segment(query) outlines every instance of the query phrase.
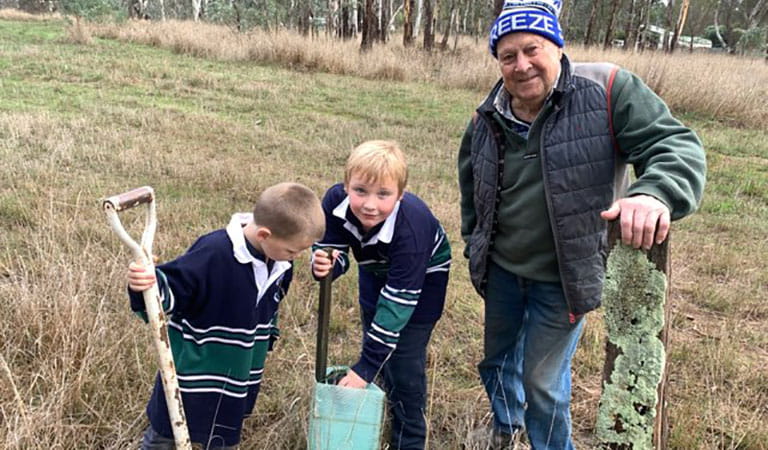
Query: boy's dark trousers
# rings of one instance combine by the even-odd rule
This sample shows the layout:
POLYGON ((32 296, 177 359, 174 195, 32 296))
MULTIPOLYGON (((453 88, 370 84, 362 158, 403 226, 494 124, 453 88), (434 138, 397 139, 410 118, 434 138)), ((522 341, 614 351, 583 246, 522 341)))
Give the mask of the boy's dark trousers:
MULTIPOLYGON (((150 424, 146 429, 143 435, 140 450, 175 450, 175 443, 174 439, 163 436, 156 432, 150 424)), ((215 443, 209 443, 209 445, 205 447, 199 444, 193 444, 193 450, 201 449, 204 448, 214 450, 236 450, 238 446, 215 446, 215 443)))
MULTIPOLYGON (((425 371, 427 348, 435 322, 423 323, 409 322, 400 332, 400 338, 396 348, 385 364, 380 374, 383 381, 392 418, 392 426, 390 442, 391 448, 401 450, 424 449, 426 438, 426 421, 425 417, 426 395, 426 375, 425 371)), ((364 335, 368 332, 374 313, 363 311, 362 315, 363 331, 364 335)))

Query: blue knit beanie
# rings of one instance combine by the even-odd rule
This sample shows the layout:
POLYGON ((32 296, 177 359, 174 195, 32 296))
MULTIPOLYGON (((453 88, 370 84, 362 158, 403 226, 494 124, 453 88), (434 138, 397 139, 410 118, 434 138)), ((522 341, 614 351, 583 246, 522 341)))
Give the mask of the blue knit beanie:
POLYGON ((562 7, 562 0, 506 0, 502 9, 491 30, 489 40, 489 48, 492 55, 497 58, 496 46, 503 36, 515 32, 528 32, 543 36, 562 48, 564 44, 563 36, 558 21, 558 17, 562 7))

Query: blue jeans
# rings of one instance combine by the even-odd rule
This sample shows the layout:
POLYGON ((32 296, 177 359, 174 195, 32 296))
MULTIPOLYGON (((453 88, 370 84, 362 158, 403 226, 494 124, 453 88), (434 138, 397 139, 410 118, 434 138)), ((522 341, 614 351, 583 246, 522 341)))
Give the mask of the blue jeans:
POLYGON ((518 277, 490 261, 485 302, 484 359, 478 366, 494 415, 494 428, 504 433, 511 433, 524 426, 532 449, 572 450, 570 408, 571 386, 570 364, 583 326, 582 317, 571 324, 569 310, 560 284, 535 281, 518 277))
MULTIPOLYGON (((409 323, 400 332, 400 337, 396 348, 383 367, 380 374, 383 380, 392 421, 390 442, 391 448, 400 450, 413 449, 424 449, 426 438, 426 392, 427 388, 425 371, 427 348, 435 322, 423 323, 409 323)), ((363 312, 362 319, 364 335, 369 330, 373 315, 363 312)))

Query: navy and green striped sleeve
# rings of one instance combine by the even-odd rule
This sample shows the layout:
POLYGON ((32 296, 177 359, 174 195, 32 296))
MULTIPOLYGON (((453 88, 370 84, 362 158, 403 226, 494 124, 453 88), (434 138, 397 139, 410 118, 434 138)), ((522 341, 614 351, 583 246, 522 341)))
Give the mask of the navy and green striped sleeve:
POLYGON ((371 382, 387 358, 396 349, 400 336, 400 331, 406 326, 419 302, 427 273, 450 270, 450 246, 442 228, 438 227, 437 232, 428 240, 429 246, 422 245, 423 251, 414 252, 410 249, 419 247, 413 243, 394 243, 390 251, 391 263, 386 283, 380 291, 375 313, 369 329, 364 337, 362 354, 359 362, 351 368, 367 382, 371 382))

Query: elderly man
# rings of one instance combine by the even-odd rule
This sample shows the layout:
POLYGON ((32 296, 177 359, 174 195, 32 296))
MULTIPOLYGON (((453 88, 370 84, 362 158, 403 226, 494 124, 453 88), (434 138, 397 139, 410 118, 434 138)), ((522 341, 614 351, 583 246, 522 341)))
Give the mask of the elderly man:
POLYGON ((703 148, 695 133, 673 118, 664 102, 635 75, 610 64, 572 64, 563 52, 563 38, 558 22, 561 0, 507 0, 490 33, 490 51, 497 60, 502 77, 473 115, 462 140, 458 160, 461 195, 462 232, 473 285, 485 301, 484 360, 477 365, 495 417, 489 434, 492 447, 505 448, 523 428, 533 449, 572 449, 570 410, 571 382, 570 365, 583 324, 583 315, 599 306, 604 276, 607 220, 619 219, 624 243, 646 249, 665 240, 671 222, 695 211, 702 195, 706 169, 703 148), (637 179, 630 184, 625 172, 626 163, 633 166, 637 179))

